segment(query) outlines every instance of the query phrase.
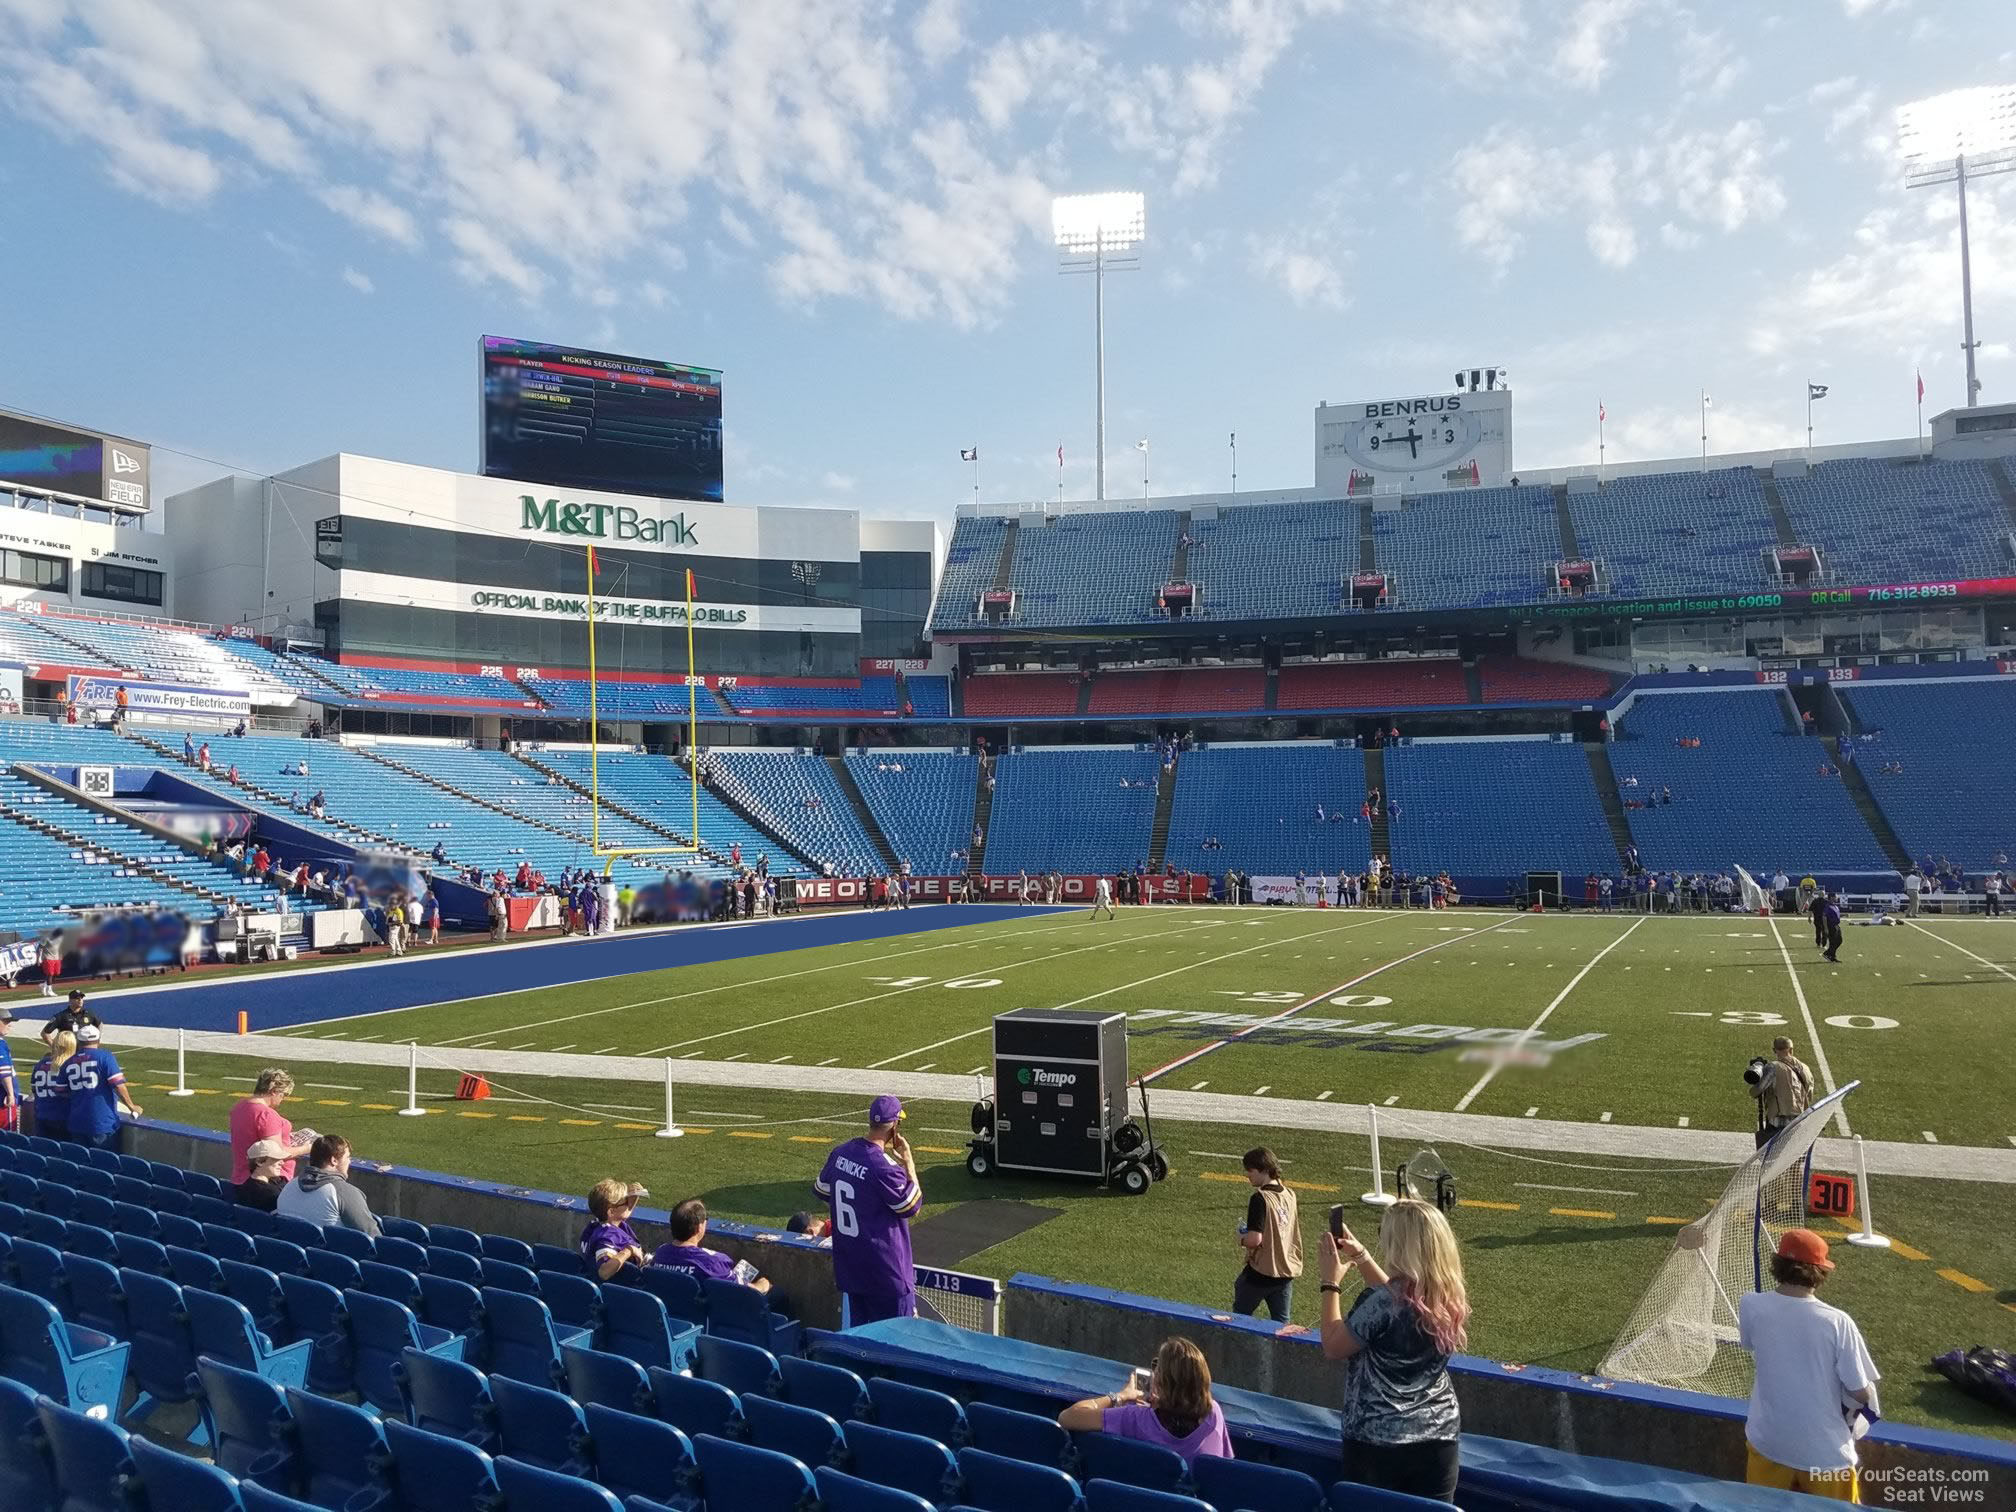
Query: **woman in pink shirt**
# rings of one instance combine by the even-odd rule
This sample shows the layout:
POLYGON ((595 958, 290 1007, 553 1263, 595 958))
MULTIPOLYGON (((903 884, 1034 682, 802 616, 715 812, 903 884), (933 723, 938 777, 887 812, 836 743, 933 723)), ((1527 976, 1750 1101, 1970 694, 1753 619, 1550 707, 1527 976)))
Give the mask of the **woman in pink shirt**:
POLYGON ((293 1178, 295 1158, 306 1154, 316 1135, 308 1130, 297 1137, 290 1122, 278 1113, 278 1107, 294 1089, 293 1079, 285 1069, 268 1067, 260 1071, 252 1094, 234 1106, 229 1117, 229 1136, 232 1158, 230 1185, 237 1186, 248 1178, 247 1151, 259 1140, 276 1139, 288 1152, 280 1167, 282 1182, 293 1178))
POLYGON ((1133 1379, 1119 1392, 1078 1402, 1058 1415, 1060 1426, 1072 1432, 1101 1431, 1171 1449, 1188 1464, 1203 1456, 1234 1457, 1224 1416, 1213 1400, 1209 1368, 1199 1347, 1187 1338, 1170 1337, 1158 1349, 1149 1372, 1148 1390, 1144 1395, 1133 1379))

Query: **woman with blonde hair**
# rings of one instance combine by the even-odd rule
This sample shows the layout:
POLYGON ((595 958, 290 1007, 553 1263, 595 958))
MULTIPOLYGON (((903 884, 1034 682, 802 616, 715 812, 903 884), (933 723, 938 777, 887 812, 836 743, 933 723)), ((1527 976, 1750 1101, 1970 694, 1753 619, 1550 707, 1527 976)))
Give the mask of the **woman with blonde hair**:
POLYGON ((1326 1232, 1320 1241, 1321 1311, 1320 1337, 1326 1358, 1347 1362, 1342 1417, 1343 1476, 1374 1487, 1453 1502, 1459 1474, 1459 1410, 1447 1369, 1449 1356, 1465 1347, 1470 1310, 1456 1238, 1445 1217, 1431 1205, 1404 1199, 1386 1210, 1379 1237, 1383 1263, 1345 1227, 1340 1240, 1326 1232), (1356 1267, 1366 1284, 1344 1313, 1340 1286, 1346 1270, 1356 1267))
POLYGON ((61 1029, 48 1037, 49 1052, 32 1068, 31 1081, 35 1118, 34 1133, 59 1140, 69 1139, 69 1090, 63 1069, 76 1053, 77 1039, 69 1029, 61 1029))
POLYGON ((1180 1336, 1167 1339, 1159 1346, 1151 1366, 1145 1394, 1132 1376, 1120 1391, 1073 1404, 1060 1414, 1057 1422, 1067 1430, 1077 1432, 1101 1431, 1171 1449, 1188 1464, 1201 1456, 1232 1457, 1233 1452, 1223 1413, 1212 1398, 1210 1370, 1197 1344, 1180 1336))

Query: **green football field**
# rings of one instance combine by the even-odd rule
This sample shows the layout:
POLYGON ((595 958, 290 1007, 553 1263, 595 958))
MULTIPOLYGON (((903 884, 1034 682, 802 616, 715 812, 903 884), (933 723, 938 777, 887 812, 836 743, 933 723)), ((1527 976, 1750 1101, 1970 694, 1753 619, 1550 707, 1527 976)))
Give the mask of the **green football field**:
POLYGON ((431 1047, 659 1056, 779 1065, 968 1073, 988 1066, 991 1016, 1018 1007, 1102 1009, 1128 1013, 1133 1074, 1143 1076, 1213 1045, 1223 1045, 1155 1079, 1155 1088, 1666 1128, 1749 1129, 1756 1114, 1740 1078, 1745 1062, 1788 1034, 1823 1086, 1863 1082, 1845 1109, 1850 1129, 1872 1140, 2016 1146, 2016 1102, 1999 1053, 2016 1003, 2016 924, 1951 920, 1850 929, 1839 966, 1821 960, 1805 924, 1752 918, 1167 908, 1125 910, 1116 921, 1053 914, 353 1018, 291 1033, 341 1043, 417 1040, 431 1047))
MULTIPOLYGON (((1385 1166, 1430 1143, 1455 1173, 1463 1201, 1456 1214, 1477 1303, 1475 1353, 1572 1369, 1594 1368, 1685 1222, 1715 1199, 1731 1162, 1639 1158, 1674 1153, 1675 1129, 1747 1131, 1754 1117, 1740 1071, 1783 1032, 1826 1083, 1862 1082, 1845 1106, 1852 1131, 1929 1163, 1990 1159, 2016 1142, 2016 1102, 2001 1071, 2007 1015, 2016 1010, 2016 929, 1958 919, 1850 929, 1840 966, 1825 964, 1795 920, 1167 909, 1126 910, 1115 922, 1056 913, 332 1021, 287 1035, 321 1042, 286 1057, 302 1086, 292 1117, 352 1137, 363 1157, 578 1193, 603 1174, 640 1178, 665 1202, 699 1194, 717 1214, 773 1225, 812 1202, 809 1183, 827 1147, 859 1124, 862 1078, 831 1084, 841 1069, 962 1075, 987 1065, 991 1015, 1015 1007, 1108 1008, 1128 1014, 1134 1071, 1187 1098, 1192 1110, 1157 1125, 1175 1172, 1143 1199, 1045 1181, 971 1178, 963 1167, 968 1101, 911 1102, 931 1218, 963 1202, 1010 1196, 1042 1206, 1048 1221, 959 1261, 960 1268, 1003 1277, 1020 1269, 1201 1303, 1228 1301, 1244 1193, 1237 1153, 1261 1141, 1281 1152, 1312 1229, 1329 1201, 1353 1201, 1370 1180, 1363 1138, 1308 1126, 1315 1102, 1375 1103, 1387 1127, 1385 1166), (685 1141, 651 1139, 664 1105, 655 1082, 488 1070, 496 1095, 479 1105, 452 1101, 458 1069, 479 1052, 642 1057, 738 1063, 752 1086, 687 1085, 680 1095, 685 1141), (432 1118, 403 1120, 404 1066, 360 1062, 410 1039, 427 1046, 419 1086, 432 1118), (1535 1122, 1532 1139, 1514 1142, 1439 1121, 1455 1111, 1535 1122), (1225 1094, 1241 1097, 1235 1122, 1194 1110, 1225 1094), (1553 1150, 1548 1127, 1597 1125, 1553 1150), (1415 1114, 1439 1116, 1433 1134, 1408 1127, 1415 1114)), ((2008 1240, 2012 1185, 1879 1173, 1864 1194, 1897 1247, 1883 1253, 1842 1247, 1829 1295, 1858 1316, 1885 1373, 1891 1417, 2009 1435, 2013 1429, 1925 1368, 1929 1356, 1959 1344, 2016 1348, 2016 1249, 2008 1240)), ((191 1055, 196 1098, 166 1101, 173 1056, 156 1049, 127 1052, 153 1116, 216 1126, 268 1053, 253 1035, 238 1055, 191 1055)), ((1303 1288, 1296 1319, 1313 1319, 1314 1289, 1303 1288)))

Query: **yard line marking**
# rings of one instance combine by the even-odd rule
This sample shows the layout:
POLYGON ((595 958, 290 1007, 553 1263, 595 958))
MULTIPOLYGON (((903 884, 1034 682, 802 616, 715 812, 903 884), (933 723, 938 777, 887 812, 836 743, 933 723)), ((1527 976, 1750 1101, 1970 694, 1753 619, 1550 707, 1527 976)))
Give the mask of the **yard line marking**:
POLYGON ((1539 1110, 1537 1106, 1527 1108, 1521 1117, 1532 1118, 1536 1117, 1539 1110))
POLYGON ((590 1053, 599 1055, 602 1054, 610 1054, 621 1048, 615 1045, 611 1045, 590 1053))
POLYGON ((536 1042, 526 1042, 505 1047, 510 1050, 522 1050, 532 1048, 536 1042))
MULTIPOLYGON (((1572 992, 1608 953, 1622 943, 1646 921, 1642 916, 1609 944, 1595 954, 1563 988, 1521 1035, 1508 1046, 1508 1052, 1523 1048, 1572 992)), ((1490 1065, 1479 1079, 1454 1105, 1454 1111, 1463 1112, 1493 1081, 1505 1062, 1499 1061, 1490 1065)))
MULTIPOLYGON (((825 1059, 816 1064, 821 1067, 832 1065, 840 1058, 836 1055, 825 1059)), ((694 1052, 697 1054, 702 1052, 694 1052)))
POLYGON ((777 1057, 772 1060, 771 1064, 779 1064, 792 1060, 791 1054, 787 1054, 777 1057))
POLYGON ((1458 1198, 1458 1206, 1495 1211, 1515 1212, 1520 1210, 1520 1203, 1505 1203, 1475 1199, 1464 1199, 1458 1198))
POLYGON ((1686 1128, 1690 1126, 1690 1119, 1686 1116, 1680 1116, 1677 1121, 1677 1126, 1681 1128, 1686 1128))
POLYGON ((1208 1079, 1196 1082, 1190 1090, 1195 1091, 1199 1091, 1209 1086, 1209 1083, 1208 1079))
POLYGON ((560 1046, 551 1047, 549 1053, 560 1053, 574 1048, 574 1042, 570 1042, 560 1046))
MULTIPOLYGON (((1778 928, 1776 915, 1766 919, 1789 978, 1824 1086, 1830 1095, 1838 1089, 1808 1003, 1791 958, 1778 928)), ((1844 1104, 1837 1103, 1834 1110, 1834 1118, 1842 1138, 1852 1137, 1844 1104)))
POLYGON ((814 1143, 823 1145, 827 1143, 827 1137, 812 1135, 795 1135, 789 1137, 789 1142, 814 1143))
MULTIPOLYGON (((694 1045, 888 999, 938 985, 937 981, 926 981, 834 1004, 764 1020, 738 1025, 726 1030, 682 1040, 644 1052, 645 1056, 656 1056, 685 1046, 694 1045)), ((1008 961, 986 968, 989 975, 1090 951, 1110 948, 1114 942, 1106 941, 1021 960, 1008 961)), ((1144 937, 1152 939, 1189 931, 1195 927, 1187 925, 1179 930, 1168 930, 1144 937)), ((953 1041, 942 1041, 909 1053, 921 1053, 953 1041)), ((991 1032, 991 1025, 974 1033, 991 1032)), ((908 1056, 896 1056, 890 1060, 904 1059, 908 1056)), ((888 1065, 889 1060, 876 1065, 888 1065)))
POLYGON ((1270 1090, 1271 1084, 1263 1084, 1255 1089, 1253 1095, 1257 1096, 1264 1095, 1270 1090))
MULTIPOLYGON (((1073 1008, 1116 993, 1130 990, 1202 967, 1215 965, 1259 951, 1273 949, 1321 934, 1331 934, 1369 927, 1386 921, 1383 917, 1345 926, 1325 928, 1282 940, 1272 940, 1188 963, 1145 978, 1117 985, 1074 1000, 1052 1006, 1059 1010, 1073 1008)), ((977 1035, 991 1033, 991 1024, 872 1063, 864 1069, 878 1069, 977 1035)), ((1286 1012, 1269 1019, 1149 1073, 1146 1079, 1154 1079, 1210 1050, 1283 1017, 1286 1012)), ((1341 986, 1317 995, 1311 1002, 1342 990, 1341 986)), ((1288 1013, 1309 1005, 1305 1002, 1288 1013)))
POLYGON ((1326 1090, 1318 1094, 1317 1101, 1328 1101, 1335 1093, 1330 1090, 1326 1090))
POLYGON ((1394 1094, 1385 1099, 1383 1105, 1388 1107, 1395 1106, 1399 1101, 1399 1094, 1394 1094))
MULTIPOLYGON (((819 966, 720 984, 660 997, 510 1026, 503 1032, 508 1033, 546 1028, 555 1023, 574 1021, 632 1009, 664 1004, 836 970, 958 947, 970 943, 965 941, 940 940, 932 944, 856 959, 841 959, 819 966)), ((1074 922, 1068 925, 1012 932, 1043 935, 1087 926, 1074 918, 1074 922)), ((511 989, 507 991, 454 1000, 459 1004, 543 989, 511 989)), ((467 1041, 477 1037, 473 1034, 438 1041, 438 1045, 447 1046, 467 1041)), ((374 1010, 378 1013, 414 1011, 410 1009, 374 1010)), ((1022 920, 1008 920, 1009 924, 1021 924, 1022 920)), ((351 1017, 369 1017, 373 1014, 359 1014, 351 1017)), ((972 942, 977 949, 982 942, 972 942)), ((422 1004, 415 1007, 440 1006, 422 1004)), ((322 1022, 336 1022, 341 1020, 326 1020, 322 1022)), ((1004 935, 1012 931, 1002 930, 1004 935)))
POLYGON ((563 1125, 581 1127, 600 1127, 601 1120, 559 1119, 558 1122, 563 1125))
POLYGON ((703 1049, 688 1052, 678 1058, 684 1059, 691 1058, 696 1058, 702 1056, 706 1053, 703 1049))
POLYGON ((1648 1224, 1674 1226, 1684 1226, 1693 1221, 1688 1219, 1658 1216, 1648 1216, 1644 1221, 1648 1224))
MULTIPOLYGON (((1201 1047, 1149 1072, 1138 1080, 1156 1080, 1215 1051, 1239 1042, 1258 1031, 1280 1023, 1309 1007, 1396 967, 1455 943, 1473 941, 1509 923, 1508 919, 1470 934, 1449 936, 1372 968, 1346 981, 1324 989, 1277 1013, 1201 1047)), ((1369 922, 1376 924, 1393 915, 1383 915, 1369 922)), ((1364 925, 1349 925, 1345 930, 1368 927, 1364 925)), ((1200 964, 1215 964, 1228 956, 1200 964)), ((1241 950, 1233 955, 1249 953, 1241 950)), ((1068 1008, 1077 1004, 1059 1005, 1068 1008)), ((1263 945, 1251 949, 1268 948, 1263 945)))
POLYGON ((1911 1261, 1922 1262, 1930 1259, 1928 1254, 1904 1243, 1892 1236, 1891 1252, 1911 1261))
POLYGON ((1942 1279, 1946 1280, 1967 1291, 1975 1293, 1986 1293, 1992 1289, 1988 1284, 1963 1272, 1950 1268, 1941 1268, 1934 1273, 1942 1279))
POLYGON ((1615 1220, 1616 1215, 1613 1211, 1561 1208, 1549 1208, 1550 1214, 1557 1216, 1590 1219, 1615 1220))
POLYGON ((772 1131, 740 1130, 729 1130, 729 1137, 736 1137, 748 1139, 761 1139, 766 1140, 774 1137, 772 1131))
POLYGON ((935 1066, 936 1062, 930 1062, 913 1068, 915 1071, 920 1073, 932 1070, 935 1066))
POLYGON ((1932 1131, 1921 1131, 1921 1136, 1924 1142, 1934 1144, 1939 1143, 1936 1134, 1932 1131))
POLYGON ((1515 1182, 1514 1187, 1526 1189, 1575 1193, 1583 1195, 1609 1195, 1625 1197, 1633 1197, 1640 1195, 1635 1191, 1616 1189, 1586 1188, 1573 1186, 1555 1185, 1521 1182, 1515 1182))
POLYGON ((748 1051, 740 1052, 724 1057, 725 1061, 734 1061, 746 1058, 748 1051))
POLYGON ((1612 1113, 1609 1111, 1605 1111, 1600 1114, 1599 1119, 1600 1123, 1609 1124, 1612 1120, 1612 1113))
POLYGON ((1935 940, 2012 980, 2016 980, 2016 975, 2000 965, 1925 928, 1913 920, 1904 920, 1910 927, 1935 940))

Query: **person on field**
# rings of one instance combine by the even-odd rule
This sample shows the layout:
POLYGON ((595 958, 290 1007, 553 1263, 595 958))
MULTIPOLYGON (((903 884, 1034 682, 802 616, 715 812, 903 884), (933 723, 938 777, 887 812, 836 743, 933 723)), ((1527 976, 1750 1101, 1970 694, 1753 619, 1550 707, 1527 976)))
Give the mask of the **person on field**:
POLYGON ((1766 1140, 1794 1121, 1812 1105, 1814 1084, 1811 1071, 1794 1053, 1794 1043, 1790 1038, 1781 1036, 1774 1039, 1772 1046, 1773 1055, 1756 1084, 1750 1088, 1751 1095, 1758 1100, 1760 1140, 1766 1140))
POLYGON ((1270 1319, 1285 1323, 1290 1319, 1294 1282, 1303 1269, 1296 1194, 1282 1183, 1278 1159, 1268 1147, 1256 1147, 1244 1155, 1243 1173, 1253 1188, 1239 1235, 1243 1265, 1234 1282, 1233 1312, 1252 1317, 1264 1306, 1270 1319))
POLYGON ((1856 1428, 1878 1417, 1878 1372, 1855 1322, 1844 1312, 1820 1301, 1815 1293, 1834 1269, 1825 1239, 1807 1229, 1789 1229, 1781 1236, 1770 1266, 1776 1290, 1743 1294, 1738 1303, 1739 1345, 1753 1354, 1755 1373, 1746 1422, 1747 1482, 1836 1500, 1860 1503, 1856 1428))
POLYGON ((1110 879, 1101 875, 1096 881, 1093 917, 1097 918, 1102 912, 1110 920, 1116 917, 1112 901, 1110 879))

